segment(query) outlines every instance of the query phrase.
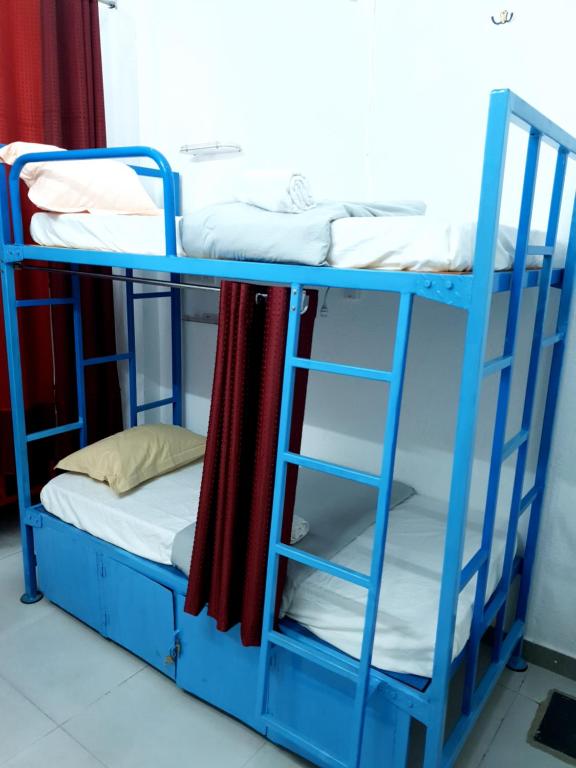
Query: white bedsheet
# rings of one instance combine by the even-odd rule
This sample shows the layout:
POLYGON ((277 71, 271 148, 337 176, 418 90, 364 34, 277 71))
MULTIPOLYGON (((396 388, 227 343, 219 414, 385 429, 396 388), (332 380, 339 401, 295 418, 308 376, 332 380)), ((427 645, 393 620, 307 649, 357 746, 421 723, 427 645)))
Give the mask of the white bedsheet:
MULTIPOLYGON (((442 221, 428 216, 388 216, 384 217, 349 217, 336 220, 332 225, 332 245, 329 256, 329 265, 338 268, 360 268, 396 271, 405 270, 438 272, 447 271, 468 271, 472 268, 476 228, 475 223, 458 223, 442 221)), ((152 255, 165 255, 164 217, 160 216, 148 216, 80 213, 72 214, 42 213, 34 214, 31 223, 31 236, 36 243, 43 246, 152 255)), ((512 227, 501 225, 495 259, 495 270, 507 270, 513 267, 516 230, 512 227)), ((177 255, 183 256, 179 222, 180 217, 176 219, 177 255)), ((541 256, 529 256, 526 266, 535 267, 541 266, 541 256)), ((534 232, 531 239, 532 244, 544 243, 544 233, 534 232)))
MULTIPOLYGON (((385 670, 431 677, 441 580, 446 514, 446 503, 416 495, 391 511, 372 665, 385 670)), ((294 593, 287 615, 302 624, 319 637, 354 657, 359 658, 367 591, 323 572, 314 571, 305 579, 294 593)), ((332 558, 335 562, 365 573, 369 572, 373 530, 372 525, 332 558)), ((475 577, 461 593, 457 614, 453 656, 458 655, 469 638, 476 580, 475 577)), ((487 589, 488 598, 496 587, 502 571, 506 534, 500 531, 495 536, 487 589)), ((468 526, 464 562, 468 561, 481 545, 481 526, 471 521, 468 526)))
MULTIPOLYGON (((164 216, 121 215, 80 213, 68 214, 42 213, 33 214, 30 230, 32 238, 37 244, 50 247, 57 247, 150 255, 165 255, 164 216)), ((177 255, 184 255, 180 237, 179 217, 176 218, 177 255)))
MULTIPOLYGON (((476 224, 448 222, 425 215, 421 216, 353 217, 339 219, 332 224, 332 246, 329 256, 329 265, 339 268, 368 268, 386 270, 405 270, 438 272, 445 271, 463 272, 471 270, 473 266, 476 231, 476 224)), ((500 229, 495 257, 495 270, 508 270, 513 266, 517 232, 515 228, 503 225, 500 229)), ((544 243, 545 234, 541 232, 532 232, 531 245, 544 243)), ((541 265, 541 256, 528 256, 527 267, 537 267, 541 265)))
POLYGON ((161 563, 170 564, 173 540, 178 531, 196 521, 202 473, 203 462, 197 462, 143 484, 129 493, 119 496, 105 484, 80 474, 64 473, 51 480, 41 491, 41 501, 46 510, 65 522, 137 555, 161 563))

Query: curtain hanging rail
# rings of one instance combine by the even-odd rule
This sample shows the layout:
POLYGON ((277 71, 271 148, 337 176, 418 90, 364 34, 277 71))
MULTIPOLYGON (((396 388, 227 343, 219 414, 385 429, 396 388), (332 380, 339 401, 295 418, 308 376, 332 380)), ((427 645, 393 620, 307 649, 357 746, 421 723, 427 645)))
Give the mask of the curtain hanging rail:
MULTIPOLYGON (((150 278, 136 277, 128 277, 123 275, 109 274, 105 274, 83 271, 72 272, 68 269, 63 268, 51 267, 30 266, 23 264, 19 264, 15 268, 21 270, 30 270, 60 273, 82 277, 111 280, 127 283, 131 283, 160 286, 169 288, 190 289, 220 293, 220 287, 193 283, 179 282, 150 278)), ((303 293, 301 315, 307 311, 309 303, 309 299, 305 290, 303 293)), ((257 292, 255 298, 256 302, 268 297, 266 292, 257 292)))
POLYGON ((97 0, 100 4, 104 5, 110 9, 116 9, 117 7, 117 0, 97 0))
POLYGON ((126 283, 137 283, 167 287, 181 288, 201 290, 213 292, 220 292, 220 287, 191 283, 169 281, 151 278, 137 277, 129 277, 122 275, 97 273, 84 271, 72 272, 68 269, 52 267, 43 267, 22 265, 18 265, 16 269, 62 273, 68 275, 118 281, 126 283))

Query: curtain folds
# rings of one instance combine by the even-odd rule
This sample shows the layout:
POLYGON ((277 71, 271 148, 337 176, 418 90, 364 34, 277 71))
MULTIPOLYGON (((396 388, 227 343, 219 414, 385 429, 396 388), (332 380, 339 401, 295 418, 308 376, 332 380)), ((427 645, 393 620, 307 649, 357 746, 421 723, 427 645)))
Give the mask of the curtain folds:
MULTIPOLYGON (((106 146, 101 56, 97 0, 0 0, 2 23, 0 27, 0 143, 7 143, 18 140, 55 144, 69 149, 106 146)), ((72 318, 70 308, 57 307, 20 310, 23 377, 28 429, 41 429, 74 420, 77 415, 72 318)), ((121 428, 120 392, 115 364, 89 367, 86 382, 89 436, 93 441, 121 428)), ((83 279, 82 287, 86 356, 114 354, 115 338, 112 287, 107 281, 83 279)), ((0 333, 0 503, 9 500, 14 488, 10 408, 4 334, 0 333)), ((23 298, 37 298, 70 296, 70 286, 67 276, 45 273, 17 272, 17 294, 23 298)), ((70 434, 31 447, 31 470, 34 486, 45 482, 57 457, 76 447, 75 437, 70 434)), ((23 204, 25 225, 34 211, 24 193, 23 204)))
MULTIPOLYGON (((273 496, 285 346, 289 309, 289 289, 223 282, 220 299, 220 316, 209 426, 197 523, 185 609, 196 616, 208 604, 208 614, 216 619, 218 630, 225 631, 240 622, 243 645, 258 645, 260 641, 271 511, 273 496), (267 292, 266 301, 257 301, 257 293, 267 292)), ((299 370, 296 375, 290 449, 298 453, 302 435, 307 379, 307 371, 299 370)), ((310 356, 318 295, 311 293, 308 311, 302 316, 298 353, 304 357, 310 356)), ((297 467, 291 465, 287 476, 283 540, 289 543, 297 480, 297 467)), ((280 569, 280 590, 285 575, 280 569)))

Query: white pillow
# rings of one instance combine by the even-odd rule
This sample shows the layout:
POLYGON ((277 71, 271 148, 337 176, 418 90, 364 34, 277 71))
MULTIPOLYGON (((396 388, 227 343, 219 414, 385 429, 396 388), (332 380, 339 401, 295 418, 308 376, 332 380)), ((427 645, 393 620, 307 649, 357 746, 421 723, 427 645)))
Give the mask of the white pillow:
POLYGON ((291 539, 290 544, 293 545, 302 540, 308 533, 310 529, 310 525, 309 522, 298 515, 294 514, 291 531, 291 539))
MULTIPOLYGON (((123 162, 109 159, 94 159, 29 163, 22 168, 21 177, 29 188, 28 197, 39 209, 59 213, 76 213, 80 212, 152 215, 163 213, 154 203, 142 185, 136 172, 123 162)), ((14 142, 0 148, 0 161, 12 165, 21 155, 37 152, 63 151, 57 146, 24 142, 14 142)))

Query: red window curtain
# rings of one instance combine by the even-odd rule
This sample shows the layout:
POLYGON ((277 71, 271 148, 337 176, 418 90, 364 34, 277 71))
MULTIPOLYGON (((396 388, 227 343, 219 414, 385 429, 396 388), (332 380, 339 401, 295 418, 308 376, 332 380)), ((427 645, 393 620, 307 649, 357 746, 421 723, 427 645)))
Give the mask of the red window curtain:
MULTIPOLYGON (((287 288, 264 288, 240 283, 226 282, 222 284, 216 360, 205 461, 187 597, 185 607, 188 612, 197 615, 207 603, 209 615, 216 619, 218 630, 226 631, 240 621, 242 643, 257 646, 260 642, 271 512, 273 496, 283 370, 290 295, 287 288), (267 292, 266 301, 257 302, 257 293, 267 292)), ((299 369, 296 377, 290 449, 299 452, 303 426, 307 372, 299 369)), ((299 355, 310 356, 318 296, 311 292, 309 306, 301 321, 299 355)), ((289 543, 297 480, 297 467, 290 465, 287 479, 284 518, 283 541, 289 543)), ((284 576, 281 569, 280 587, 284 576)))
MULTIPOLYGON (((97 0, 0 0, 0 143, 7 143, 18 140, 54 144, 71 149, 106 145, 102 73, 97 0)), ((77 412, 73 349, 72 316, 69 308, 20 309, 20 323, 27 429, 40 429, 74 420, 77 412)), ((88 367, 86 381, 89 435, 92 441, 121 428, 120 397, 116 365, 88 367)), ((82 279, 86 356, 112 354, 115 350, 115 339, 112 289, 107 281, 82 279)), ((10 409, 4 334, 0 332, 0 503, 10 500, 14 489, 14 469, 10 409)), ((31 445, 30 457, 33 484, 38 486, 46 480, 54 463, 63 453, 76 447, 74 436, 68 435, 53 441, 40 441, 31 445)), ((19 297, 30 298, 71 295, 67 277, 48 273, 17 272, 19 297)), ((25 199, 24 218, 29 219, 33 209, 25 199)))

